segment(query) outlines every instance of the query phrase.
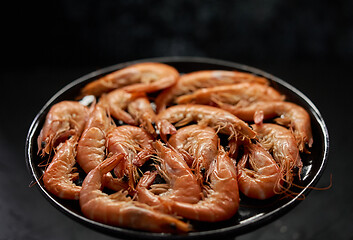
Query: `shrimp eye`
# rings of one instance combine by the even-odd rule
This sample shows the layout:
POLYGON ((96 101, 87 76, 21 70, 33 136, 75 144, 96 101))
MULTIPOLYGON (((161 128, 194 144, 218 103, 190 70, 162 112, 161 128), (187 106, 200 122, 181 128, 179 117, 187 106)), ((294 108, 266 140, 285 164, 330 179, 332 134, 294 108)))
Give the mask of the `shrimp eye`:
POLYGON ((201 172, 203 175, 206 171, 205 167, 201 167, 200 172, 201 170, 201 172))
POLYGON ((69 135, 67 139, 70 139, 72 136, 73 135, 69 135))
POLYGON ((41 144, 41 148, 44 148, 46 146, 46 142, 44 141, 42 141, 41 144))
POLYGON ((122 179, 123 182, 128 182, 129 178, 128 176, 124 175, 122 179))

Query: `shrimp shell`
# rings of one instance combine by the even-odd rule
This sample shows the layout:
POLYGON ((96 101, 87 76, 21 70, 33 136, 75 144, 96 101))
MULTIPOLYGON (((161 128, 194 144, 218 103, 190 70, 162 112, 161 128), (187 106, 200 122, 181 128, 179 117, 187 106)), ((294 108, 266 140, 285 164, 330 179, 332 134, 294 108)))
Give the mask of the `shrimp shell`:
POLYGON ((215 107, 203 105, 191 104, 185 105, 178 105, 170 107, 165 110, 161 112, 157 115, 157 127, 160 131, 161 135, 165 135, 169 134, 168 129, 166 130, 164 127, 166 122, 174 124, 177 126, 182 126, 194 121, 201 125, 208 126, 212 127, 221 133, 223 133, 232 137, 239 135, 250 139, 255 138, 256 134, 248 125, 248 124, 232 114, 224 110, 215 107))
POLYGON ((88 115, 88 108, 78 102, 72 101, 63 101, 53 105, 46 116, 45 122, 43 126, 37 139, 38 149, 39 154, 41 151, 41 156, 45 156, 45 155, 50 153, 55 146, 64 141, 70 136, 75 136, 79 137, 84 129, 85 125, 88 115))
POLYGON ((179 79, 176 84, 167 89, 163 90, 157 97, 155 101, 157 108, 157 113, 158 113, 166 109, 169 104, 173 103, 176 98, 183 95, 192 93, 198 89, 211 87, 223 85, 228 85, 236 83, 247 82, 256 82, 262 84, 268 84, 268 80, 262 77, 257 76, 248 73, 235 71, 213 70, 204 70, 202 71, 197 71, 182 75, 179 79))
POLYGON ((125 157, 121 154, 117 154, 105 160, 87 175, 83 183, 79 201, 82 213, 88 218, 105 224, 153 232, 167 232, 174 233, 187 232, 191 230, 191 226, 172 216, 156 211, 144 204, 132 200, 126 196, 126 192, 117 192, 111 195, 102 192, 104 174, 109 172, 125 157))
POLYGON ((172 85, 176 82, 179 77, 178 71, 174 68, 168 65, 160 63, 152 62, 148 62, 144 63, 140 63, 129 66, 106 75, 86 85, 81 91, 80 98, 87 95, 92 95, 99 96, 105 93, 113 90, 119 88, 123 88, 127 91, 132 92, 154 92, 168 87, 172 85))
POLYGON ((78 173, 71 173, 74 169, 76 153, 77 137, 73 137, 60 144, 57 148, 57 150, 51 162, 45 171, 43 177, 43 182, 46 189, 51 193, 58 197, 63 199, 78 200, 80 195, 81 187, 76 185, 73 181, 78 178, 78 173))

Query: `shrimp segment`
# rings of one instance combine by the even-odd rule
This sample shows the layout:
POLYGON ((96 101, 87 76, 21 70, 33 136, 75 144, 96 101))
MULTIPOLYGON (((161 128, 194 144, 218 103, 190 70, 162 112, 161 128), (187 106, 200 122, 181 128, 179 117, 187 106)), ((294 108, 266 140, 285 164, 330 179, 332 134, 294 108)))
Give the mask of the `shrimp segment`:
POLYGON ((86 177, 83 183, 79 201, 82 213, 87 217, 95 221, 115 226, 124 227, 154 232, 169 232, 174 233, 183 232, 187 232, 191 230, 190 225, 179 220, 169 215, 158 212, 152 209, 146 205, 132 200, 127 196, 125 192, 120 192, 110 195, 102 192, 101 190, 103 186, 103 176, 114 168, 123 158, 123 154, 119 154, 107 159, 90 172, 86 177))
POLYGON ((160 131, 161 135, 165 135, 169 134, 169 129, 165 129, 165 122, 169 122, 178 126, 182 126, 194 121, 198 122, 199 125, 209 126, 215 129, 221 133, 223 133, 232 137, 239 135, 239 134, 248 138, 253 138, 257 135, 246 123, 227 111, 215 107, 203 105, 191 104, 189 105, 178 105, 170 107, 163 111, 157 115, 157 127, 160 131))
POLYGON ((58 197, 63 199, 78 200, 79 198, 81 187, 76 185, 73 181, 78 178, 78 173, 72 173, 74 166, 76 162, 75 158, 76 154, 77 137, 71 137, 71 138, 62 143, 57 147, 57 151, 48 167, 45 171, 43 177, 43 182, 46 189, 51 193, 58 197))
POLYGON ((281 181, 282 177, 280 169, 277 165, 275 161, 272 157, 260 144, 256 143, 257 144, 244 144, 244 154, 240 160, 237 165, 238 169, 238 180, 239 188, 242 193, 248 197, 256 199, 266 199, 271 197, 280 192, 281 188, 281 181))
POLYGON ((131 190, 135 188, 135 184, 139 176, 137 170, 136 166, 142 166, 150 157, 154 152, 152 145, 153 139, 151 135, 147 132, 141 128, 134 126, 123 125, 125 126, 114 127, 107 135, 107 147, 109 152, 118 154, 120 153, 125 155, 124 160, 120 162, 114 170, 114 172, 118 178, 127 178, 131 190))
POLYGON ((263 119, 270 119, 276 117, 275 122, 288 127, 291 129, 295 137, 300 151, 304 151, 307 144, 309 148, 313 145, 313 140, 311 126, 310 117, 307 111, 303 108, 296 104, 289 102, 270 101, 266 102, 256 102, 245 107, 221 107, 226 110, 227 110, 245 121, 252 121, 254 118, 256 123, 262 122, 263 119))
POLYGON ((273 88, 267 85, 256 83, 243 82, 245 83, 234 84, 230 85, 224 85, 207 88, 200 89, 190 94, 181 96, 176 99, 176 103, 180 104, 193 103, 199 104, 210 105, 220 103, 225 103, 233 105, 245 105, 257 101, 280 101, 284 100, 284 96, 277 91, 273 88))
POLYGON ((70 136, 75 136, 79 137, 84 129, 85 124, 88 113, 88 108, 78 102, 72 101, 62 101, 52 106, 47 115, 45 121, 44 125, 37 139, 38 149, 39 154, 41 151, 41 156, 48 154, 52 151, 53 147, 57 146, 59 143, 64 141, 70 136))
POLYGON ((293 180, 293 169, 294 167, 298 168, 298 173, 300 177, 300 175, 303 164, 300 157, 299 150, 297 146, 296 141, 291 131, 283 127, 276 124, 259 124, 255 125, 252 125, 255 132, 257 132, 257 135, 261 144, 267 151, 271 152, 274 158, 279 165, 287 183, 290 186, 293 180))
POLYGON ((169 140, 169 144, 179 151, 183 155, 185 159, 191 159, 190 163, 191 168, 195 170, 196 175, 200 184, 204 181, 203 173, 207 172, 211 163, 217 157, 218 151, 217 145, 219 140, 215 130, 209 127, 205 126, 194 125, 190 125, 179 129, 176 134, 171 136, 169 140))
POLYGON ((214 70, 212 71, 208 70, 203 71, 197 71, 182 75, 179 79, 176 84, 169 88, 165 90, 157 96, 156 100, 157 110, 158 113, 166 109, 169 104, 173 103, 176 98, 183 95, 192 93, 198 89, 211 87, 223 85, 228 85, 236 83, 247 82, 256 82, 262 84, 268 84, 268 80, 264 78, 256 76, 255 75, 243 72, 232 71, 214 70))
POLYGON ((132 92, 154 92, 168 87, 174 84, 177 80, 179 76, 178 71, 174 68, 166 64, 150 62, 146 62, 132 65, 109 74, 101 78, 86 85, 81 91, 80 97, 87 95, 92 95, 99 96, 104 93, 111 91, 118 88, 123 88, 127 91, 132 92))

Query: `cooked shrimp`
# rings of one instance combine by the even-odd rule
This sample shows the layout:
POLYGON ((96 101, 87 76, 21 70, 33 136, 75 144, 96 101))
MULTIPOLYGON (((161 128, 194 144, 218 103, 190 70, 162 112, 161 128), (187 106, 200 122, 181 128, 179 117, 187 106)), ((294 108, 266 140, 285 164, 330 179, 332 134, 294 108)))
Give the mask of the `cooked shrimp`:
POLYGON ((78 102, 72 101, 62 101, 52 106, 48 113, 46 117, 45 122, 37 139, 38 149, 39 154, 41 151, 41 156, 48 154, 52 151, 53 147, 57 146, 59 143, 64 141, 70 136, 75 136, 79 137, 84 129, 85 124, 88 114, 88 108, 78 102))
POLYGON ((156 166, 159 173, 166 181, 168 186, 167 191, 157 195, 156 195, 147 189, 153 182, 155 174, 148 172, 145 173, 138 183, 136 189, 138 201, 142 202, 154 207, 156 209, 166 212, 168 211, 164 205, 160 205, 162 199, 169 199, 175 201, 191 203, 195 203, 199 201, 201 197, 201 189, 196 178, 180 154, 174 149, 164 146, 159 140, 153 143, 157 153, 160 164, 156 166))
POLYGON ((181 96, 176 99, 176 104, 181 104, 192 103, 208 105, 216 104, 216 106, 218 102, 225 104, 236 105, 246 105, 253 102, 258 101, 280 101, 284 100, 284 96, 280 94, 277 90, 267 85, 256 83, 243 82, 245 83, 234 84, 230 85, 224 85, 213 87, 200 89, 190 94, 181 96))
POLYGON ((293 180, 293 168, 298 168, 298 174, 300 177, 301 170, 303 165, 300 156, 296 141, 291 131, 283 127, 276 124, 271 124, 262 124, 252 125, 254 130, 257 134, 259 141, 264 148, 271 153, 274 159, 279 165, 286 182, 290 186, 293 180))
POLYGON ((101 191, 104 183, 103 178, 104 174, 110 172, 123 158, 123 154, 119 154, 105 160, 88 174, 83 182, 79 200, 82 213, 90 219, 106 224, 121 227, 131 228, 141 230, 155 232, 170 232, 174 233, 181 232, 187 232, 191 230, 190 225, 181 221, 174 217, 154 210, 144 204, 132 200, 128 197, 126 192, 119 192, 109 195, 101 191))
POLYGON ((209 181, 209 185, 205 190, 207 193, 204 199, 199 201, 196 203, 191 203, 183 202, 167 198, 168 199, 160 199, 159 204, 164 206, 164 208, 160 207, 158 208, 188 219, 202 221, 213 222, 226 220, 232 217, 237 211, 239 207, 239 195, 236 168, 232 161, 222 147, 219 145, 219 152, 216 158, 211 164, 207 174, 209 181))
POLYGON ((266 102, 256 102, 245 107, 231 107, 233 106, 221 107, 224 109, 232 113, 241 119, 245 121, 251 121, 255 119, 255 123, 262 122, 263 119, 270 119, 276 117, 275 122, 288 127, 291 129, 295 137, 300 151, 304 151, 306 145, 311 148, 313 141, 311 126, 310 117, 307 111, 303 108, 293 103, 288 102, 272 101, 266 102))
POLYGON ((73 181, 79 177, 79 173, 72 173, 75 169, 74 166, 76 162, 75 158, 76 154, 77 136, 74 136, 59 145, 55 154, 51 162, 45 171, 43 177, 43 182, 46 189, 51 193, 58 197, 63 199, 78 200, 81 188, 81 187, 76 185, 73 181))
POLYGON ((176 134, 172 135, 169 140, 170 145, 179 151, 184 157, 184 159, 191 159, 191 168, 195 170, 195 173, 198 179, 201 184, 204 180, 203 174, 209 169, 210 163, 217 157, 218 151, 218 147, 217 149, 219 139, 214 129, 206 126, 190 125, 179 129, 176 134))
POLYGON ((243 72, 234 71, 212 70, 213 71, 207 70, 203 71, 197 71, 182 75, 179 79, 176 84, 169 88, 163 91, 156 97, 157 112, 160 112, 166 109, 169 104, 173 103, 176 98, 183 95, 192 93, 198 89, 211 87, 223 85, 228 85, 236 83, 247 82, 255 82, 263 84, 268 84, 268 80, 262 77, 255 76, 255 75, 243 72))
POLYGON ((137 170, 137 166, 139 167, 143 165, 151 156, 155 152, 152 146, 153 138, 150 134, 143 129, 135 126, 122 125, 124 126, 114 127, 107 135, 107 144, 108 152, 113 153, 120 153, 125 155, 124 160, 120 162, 114 170, 114 172, 118 178, 122 178, 127 180, 129 184, 130 190, 135 188, 135 184, 139 176, 137 170))
POLYGON ((127 91, 132 92, 154 92, 168 87, 174 84, 177 80, 179 76, 178 71, 174 68, 166 64, 150 62, 140 63, 129 66, 111 73, 88 84, 82 89, 80 97, 87 95, 92 95, 99 96, 104 93, 114 90, 114 89, 123 88, 127 91))
POLYGON ((134 119, 136 119, 140 126, 150 133, 150 134, 155 136, 156 134, 155 129, 153 125, 155 122, 156 114, 153 109, 150 102, 146 96, 144 97, 140 97, 134 100, 128 105, 127 109, 130 114, 133 118, 134 119))
POLYGON ((249 143, 244 145, 244 154, 240 160, 237 165, 238 169, 238 180, 239 188, 242 193, 248 197, 261 200, 269 198, 273 196, 277 193, 281 193, 281 185, 282 175, 281 170, 276 163, 268 151, 266 151, 259 143, 253 144, 249 143))
POLYGON ((242 137, 250 138, 254 138, 256 134, 246 123, 227 111, 215 107, 203 105, 192 104, 188 105, 178 105, 170 107, 158 114, 156 120, 156 124, 162 136, 170 133, 169 128, 165 129, 166 123, 171 123, 176 125, 174 126, 182 126, 187 124, 193 121, 198 123, 199 125, 206 126, 206 125, 211 127, 222 133, 226 134, 232 137, 239 135, 242 137))
MULTIPOLYGON (((77 154, 76 158, 77 162, 83 170, 87 173, 93 169, 101 163, 106 157, 106 133, 115 125, 106 109, 98 103, 93 108, 90 114, 86 124, 86 128, 83 133, 78 143, 77 148, 77 154)), ((117 191, 128 188, 127 184, 118 179, 114 178, 109 172, 104 176, 105 186, 113 190, 117 191)))
POLYGON ((115 119, 120 120, 128 124, 133 125, 138 125, 138 121, 131 116, 126 110, 127 110, 129 104, 134 100, 142 96, 144 96, 144 93, 129 93, 121 89, 117 89, 105 95, 103 95, 100 99, 100 104, 109 110, 110 113, 115 119))

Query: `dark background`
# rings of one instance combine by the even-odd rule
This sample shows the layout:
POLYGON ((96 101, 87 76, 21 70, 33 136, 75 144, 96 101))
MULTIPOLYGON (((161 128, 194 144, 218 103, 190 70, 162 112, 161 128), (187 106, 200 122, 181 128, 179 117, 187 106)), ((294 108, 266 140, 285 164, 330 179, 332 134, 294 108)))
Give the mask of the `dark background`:
POLYGON ((25 136, 35 115, 54 93, 76 78, 103 67, 127 61, 153 57, 172 56, 193 56, 214 58, 242 63, 259 68, 285 80, 308 96, 318 108, 326 122, 331 137, 329 163, 316 187, 328 187, 332 175, 332 187, 328 190, 313 190, 307 198, 285 216, 253 232, 237 237, 243 239, 353 239, 353 183, 352 178, 353 160, 351 155, 352 143, 352 106, 353 40, 353 1, 346 0, 336 1, 282 1, 278 0, 258 1, 120 1, 106 0, 98 1, 88 0, 84 1, 56 0, 41 3, 30 1, 25 3, 14 1, 3 7, 1 17, 2 33, 2 60, 0 76, 2 89, 1 100, 2 104, 0 133, 0 239, 114 239, 89 229, 73 221, 52 207, 42 196, 36 187, 29 187, 32 180, 25 164, 24 153, 25 136))

